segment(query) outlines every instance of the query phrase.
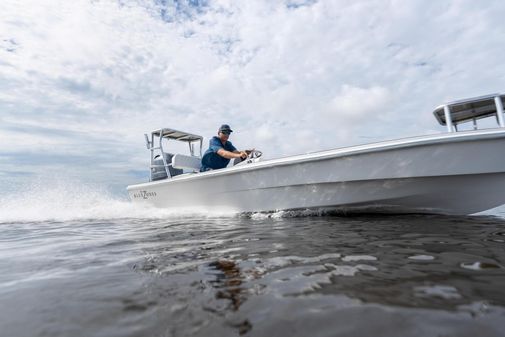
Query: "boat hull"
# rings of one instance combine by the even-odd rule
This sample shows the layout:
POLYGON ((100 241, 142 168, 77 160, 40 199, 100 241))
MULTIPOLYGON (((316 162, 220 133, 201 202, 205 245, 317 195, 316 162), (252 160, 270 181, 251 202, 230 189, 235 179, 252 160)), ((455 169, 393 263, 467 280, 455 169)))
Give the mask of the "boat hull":
POLYGON ((151 204, 157 207, 206 211, 254 212, 299 209, 333 209, 345 212, 367 212, 371 213, 396 212, 459 214, 472 214, 505 204, 505 131, 500 130, 431 136, 366 145, 268 161, 192 175, 176 177, 168 180, 129 186, 128 191, 132 201, 151 204))

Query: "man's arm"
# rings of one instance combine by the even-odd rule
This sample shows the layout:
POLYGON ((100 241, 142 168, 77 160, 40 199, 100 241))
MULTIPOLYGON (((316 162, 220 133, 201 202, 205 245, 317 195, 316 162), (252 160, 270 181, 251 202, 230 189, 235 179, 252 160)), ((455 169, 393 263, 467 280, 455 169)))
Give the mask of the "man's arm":
POLYGON ((247 157, 247 153, 244 151, 240 151, 236 150, 232 152, 230 151, 225 150, 221 148, 217 152, 217 154, 227 159, 239 158, 243 158, 247 157))

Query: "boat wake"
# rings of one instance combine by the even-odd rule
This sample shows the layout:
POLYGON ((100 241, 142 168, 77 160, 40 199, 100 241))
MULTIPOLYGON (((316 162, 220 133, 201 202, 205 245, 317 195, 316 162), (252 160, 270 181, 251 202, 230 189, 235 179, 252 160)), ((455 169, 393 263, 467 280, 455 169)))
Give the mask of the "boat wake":
POLYGON ((241 218, 242 217, 250 218, 254 220, 275 219, 286 218, 311 217, 316 217, 332 215, 345 215, 345 212, 336 208, 334 209, 311 209, 289 210, 282 210, 271 212, 245 212, 240 214, 241 218))
POLYGON ((146 205, 131 203, 126 196, 119 196, 109 192, 105 187, 87 185, 78 182, 60 181, 49 185, 41 183, 33 183, 7 196, 0 197, 0 223, 15 222, 28 222, 53 221, 125 219, 129 218, 146 219, 151 219, 200 217, 229 217, 236 215, 233 213, 217 211, 216 212, 200 211, 194 208, 188 209, 161 209, 146 205))

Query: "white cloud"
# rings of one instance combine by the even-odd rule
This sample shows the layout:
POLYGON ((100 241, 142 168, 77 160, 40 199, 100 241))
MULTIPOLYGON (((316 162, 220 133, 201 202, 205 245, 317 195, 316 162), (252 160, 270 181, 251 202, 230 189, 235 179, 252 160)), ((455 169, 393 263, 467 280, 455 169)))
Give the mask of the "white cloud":
MULTIPOLYGON (((470 0, 448 1, 298 1, 209 1, 197 6, 180 1, 178 6, 151 1, 27 1, 6 0, 0 3, 0 131, 1 135, 0 155, 17 155, 43 151, 49 155, 87 156, 95 171, 112 163, 128 169, 145 169, 142 133, 163 126, 174 127, 210 137, 224 121, 236 130, 232 138, 237 146, 261 148, 267 157, 272 157, 408 135, 420 134, 437 127, 430 111, 443 101, 504 90, 503 37, 505 29, 500 13, 505 12, 505 4, 498 0, 486 2, 485 6, 470 0)), ((99 178, 105 181, 114 173, 109 170, 99 178)), ((0 161, 0 171, 5 170, 4 161, 0 161)))
POLYGON ((330 102, 330 112, 338 117, 348 121, 353 121, 368 118, 376 119, 374 115, 367 116, 368 113, 374 112, 380 114, 387 106, 390 101, 390 95, 387 89, 382 87, 361 88, 348 85, 343 85, 340 93, 335 96, 330 102))

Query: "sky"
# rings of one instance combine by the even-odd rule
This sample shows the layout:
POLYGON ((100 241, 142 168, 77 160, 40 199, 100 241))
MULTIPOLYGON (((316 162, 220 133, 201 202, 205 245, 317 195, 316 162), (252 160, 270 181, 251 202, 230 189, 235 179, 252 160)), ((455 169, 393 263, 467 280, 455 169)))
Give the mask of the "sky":
POLYGON ((433 109, 443 102, 503 91, 505 87, 505 19, 505 2, 498 0, 475 1, 471 0, 373 0, 365 1, 331 0, 193 0, 189 1, 93 0, 1 0, 0 5, 0 190, 11 189, 36 180, 48 183, 63 180, 97 184, 118 193, 124 193, 128 184, 147 181, 149 156, 143 134, 164 126, 202 135, 207 143, 222 123, 230 124, 234 132, 230 140, 239 148, 256 148, 262 150, 266 159, 390 139, 444 132, 432 115, 433 109))

